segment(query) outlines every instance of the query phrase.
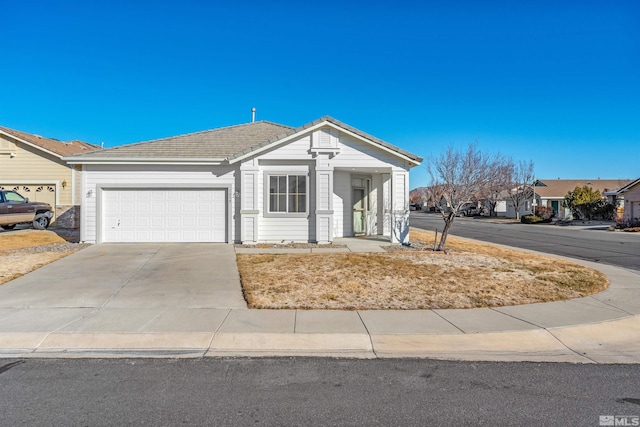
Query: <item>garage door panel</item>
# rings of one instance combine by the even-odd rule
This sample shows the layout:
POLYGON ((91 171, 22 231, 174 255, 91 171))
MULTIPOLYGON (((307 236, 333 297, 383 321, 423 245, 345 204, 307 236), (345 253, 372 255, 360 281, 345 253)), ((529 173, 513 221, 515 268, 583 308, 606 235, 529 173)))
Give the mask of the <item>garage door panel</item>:
POLYGON ((227 238, 227 220, 226 191, 217 189, 178 189, 174 190, 152 189, 104 189, 102 198, 103 226, 102 240, 106 242, 225 242, 227 238))

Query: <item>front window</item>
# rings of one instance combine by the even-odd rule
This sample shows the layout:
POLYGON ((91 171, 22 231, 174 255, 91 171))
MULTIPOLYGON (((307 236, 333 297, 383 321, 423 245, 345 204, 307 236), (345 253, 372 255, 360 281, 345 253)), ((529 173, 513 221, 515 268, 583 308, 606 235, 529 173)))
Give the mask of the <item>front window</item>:
POLYGON ((22 203, 26 202, 25 198, 24 198, 19 194, 15 192, 11 191, 9 191, 5 193, 5 197, 7 202, 22 203))
POLYGON ((306 205, 307 199, 306 190, 306 181, 307 177, 304 175, 271 175, 269 178, 269 204, 268 211, 271 213, 302 213, 306 212, 306 205))

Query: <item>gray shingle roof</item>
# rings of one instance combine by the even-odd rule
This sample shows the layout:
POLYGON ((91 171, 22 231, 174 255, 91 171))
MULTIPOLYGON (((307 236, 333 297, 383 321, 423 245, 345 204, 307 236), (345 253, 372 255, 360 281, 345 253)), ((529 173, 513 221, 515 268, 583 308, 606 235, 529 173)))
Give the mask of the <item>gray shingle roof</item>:
POLYGON ((220 128, 131 144, 111 148, 85 156, 76 156, 72 158, 111 159, 115 160, 120 159, 173 159, 177 160, 186 159, 225 159, 237 151, 254 145, 290 130, 290 127, 285 126, 265 121, 260 121, 251 123, 220 128))
POLYGON ((380 139, 367 134, 328 116, 326 116, 299 127, 295 128, 266 121, 261 121, 198 132, 115 147, 84 155, 71 156, 66 159, 72 162, 85 160, 98 161, 102 160, 115 161, 121 160, 160 161, 180 160, 189 161, 230 161, 259 149, 324 122, 330 123, 365 139, 374 144, 395 152, 418 163, 422 161, 420 157, 399 148, 380 139))

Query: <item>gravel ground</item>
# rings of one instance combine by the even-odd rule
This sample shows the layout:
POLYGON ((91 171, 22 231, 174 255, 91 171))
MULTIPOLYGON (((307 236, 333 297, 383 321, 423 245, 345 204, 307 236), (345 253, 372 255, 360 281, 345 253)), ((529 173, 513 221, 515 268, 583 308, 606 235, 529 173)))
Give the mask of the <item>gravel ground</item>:
POLYGON ((24 248, 8 250, 2 251, 9 254, 30 253, 60 252, 74 252, 89 246, 92 244, 84 243, 62 242, 61 243, 57 243, 46 245, 24 248))
POLYGON ((246 244, 235 244, 234 246, 237 248, 249 248, 253 249, 260 248, 258 249, 271 248, 289 248, 302 249, 325 248, 346 248, 346 245, 332 244, 326 244, 304 243, 292 243, 270 244, 259 243, 254 245, 246 244))

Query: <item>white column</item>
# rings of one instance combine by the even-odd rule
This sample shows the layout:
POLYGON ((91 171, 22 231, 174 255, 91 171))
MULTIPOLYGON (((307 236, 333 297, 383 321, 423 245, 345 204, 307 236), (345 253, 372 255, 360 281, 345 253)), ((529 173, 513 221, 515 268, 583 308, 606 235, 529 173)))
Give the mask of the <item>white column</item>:
POLYGON ((239 199, 240 203, 240 236, 242 243, 254 243, 258 241, 258 221, 259 217, 258 202, 259 193, 258 185, 259 169, 255 160, 250 161, 242 164, 240 168, 240 195, 239 199))
POLYGON ((334 215, 333 206, 333 169, 327 155, 319 155, 316 161, 315 172, 316 222, 316 241, 319 243, 330 243, 333 239, 333 219, 334 215))
POLYGON ((408 202, 409 198, 408 193, 408 172, 405 170, 393 170, 391 175, 392 201, 392 219, 391 242, 406 244, 409 242, 409 213, 408 202))

